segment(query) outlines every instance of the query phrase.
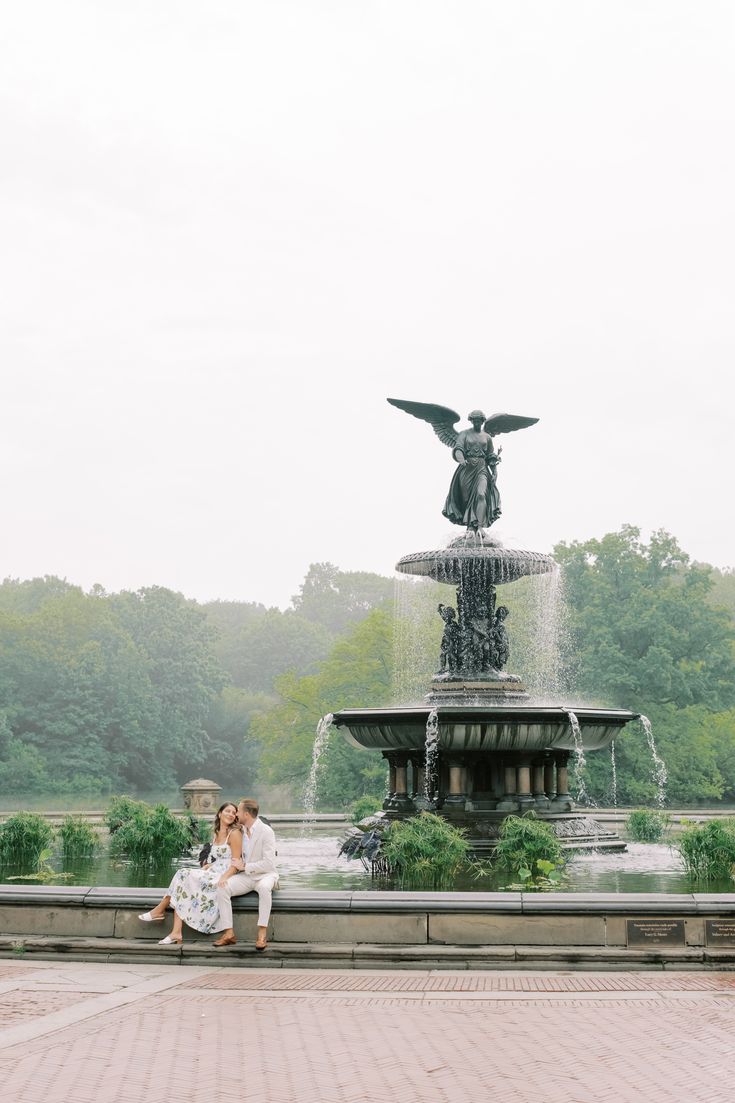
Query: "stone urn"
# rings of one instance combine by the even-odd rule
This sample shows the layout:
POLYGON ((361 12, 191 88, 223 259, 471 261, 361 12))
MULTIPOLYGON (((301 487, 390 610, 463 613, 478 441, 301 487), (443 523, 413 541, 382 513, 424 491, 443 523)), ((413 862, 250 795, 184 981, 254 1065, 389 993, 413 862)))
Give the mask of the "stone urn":
POLYGON ((219 803, 219 797, 222 787, 212 780, 201 778, 190 781, 181 787, 185 809, 193 815, 214 813, 219 803))

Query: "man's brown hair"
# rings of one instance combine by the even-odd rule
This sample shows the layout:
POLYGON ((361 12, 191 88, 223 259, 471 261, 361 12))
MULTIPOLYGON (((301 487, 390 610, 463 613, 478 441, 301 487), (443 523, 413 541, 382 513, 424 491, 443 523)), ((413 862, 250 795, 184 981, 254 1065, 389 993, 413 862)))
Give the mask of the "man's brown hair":
POLYGON ((242 807, 248 814, 257 819, 259 812, 259 804, 255 799, 249 798, 242 798, 239 802, 239 807, 242 807))

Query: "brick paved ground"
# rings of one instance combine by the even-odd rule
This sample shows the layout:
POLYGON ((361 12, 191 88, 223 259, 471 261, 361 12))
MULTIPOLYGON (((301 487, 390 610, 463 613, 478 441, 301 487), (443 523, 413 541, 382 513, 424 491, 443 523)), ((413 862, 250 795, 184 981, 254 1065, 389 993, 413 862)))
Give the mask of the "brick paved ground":
POLYGON ((382 1099, 395 1103, 497 1099, 505 1103, 629 1103, 732 1103, 735 1093, 735 975, 731 973, 418 973, 243 969, 10 962, 0 968, 0 1095, 5 1103, 154 1103, 175 1100, 190 1103, 369 1103, 382 1099))

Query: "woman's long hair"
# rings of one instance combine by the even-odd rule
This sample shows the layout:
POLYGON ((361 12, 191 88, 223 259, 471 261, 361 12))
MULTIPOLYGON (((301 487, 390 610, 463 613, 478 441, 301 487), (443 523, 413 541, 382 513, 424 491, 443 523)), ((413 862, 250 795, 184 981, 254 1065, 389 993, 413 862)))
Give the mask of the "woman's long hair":
MULTIPOLYGON (((228 807, 234 807, 237 816, 237 807, 234 802, 224 802, 217 811, 214 821, 214 833, 215 837, 219 834, 220 828, 220 816, 224 809, 228 807)), ((234 827, 238 820, 236 819, 233 825, 234 827)))

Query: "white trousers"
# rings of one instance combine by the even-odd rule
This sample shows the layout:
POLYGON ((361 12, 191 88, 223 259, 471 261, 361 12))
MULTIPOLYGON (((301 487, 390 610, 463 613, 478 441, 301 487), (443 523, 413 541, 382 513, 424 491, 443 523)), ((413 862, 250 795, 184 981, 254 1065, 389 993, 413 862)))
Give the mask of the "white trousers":
POLYGON ((274 873, 255 876, 239 873, 228 879, 223 887, 217 889, 217 899, 219 910, 220 924, 219 929, 231 929, 233 925, 231 898, 255 890, 258 894, 259 899, 258 916, 258 926, 268 927, 272 901, 272 891, 278 880, 278 875, 274 873))

